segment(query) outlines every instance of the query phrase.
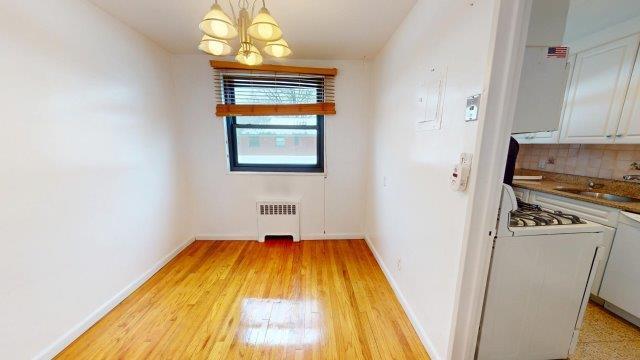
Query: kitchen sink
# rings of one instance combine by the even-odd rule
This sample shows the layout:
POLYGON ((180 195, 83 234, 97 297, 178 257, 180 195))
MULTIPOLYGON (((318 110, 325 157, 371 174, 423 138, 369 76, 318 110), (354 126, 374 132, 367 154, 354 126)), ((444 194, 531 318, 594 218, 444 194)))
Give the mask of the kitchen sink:
POLYGON ((622 202, 626 203, 631 202, 640 202, 640 199, 636 198, 619 195, 612 194, 608 193, 596 192, 594 191, 581 189, 564 187, 557 187, 556 190, 580 195, 595 198, 617 202, 622 202))

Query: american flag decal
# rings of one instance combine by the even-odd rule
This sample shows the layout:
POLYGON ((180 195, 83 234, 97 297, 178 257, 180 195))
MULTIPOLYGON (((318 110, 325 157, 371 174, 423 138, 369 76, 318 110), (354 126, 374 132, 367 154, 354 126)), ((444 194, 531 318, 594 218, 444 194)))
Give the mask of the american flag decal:
POLYGON ((558 58, 562 59, 566 58, 568 48, 566 47, 549 47, 547 53, 547 58, 558 58))

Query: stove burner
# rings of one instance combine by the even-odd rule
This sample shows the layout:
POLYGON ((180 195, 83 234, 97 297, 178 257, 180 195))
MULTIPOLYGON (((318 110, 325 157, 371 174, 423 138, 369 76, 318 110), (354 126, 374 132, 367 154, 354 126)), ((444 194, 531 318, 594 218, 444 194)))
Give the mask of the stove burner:
POLYGON ((564 213, 560 211, 553 211, 541 208, 540 206, 523 202, 518 199, 518 209, 514 210, 510 212, 510 226, 515 227, 540 226, 559 225, 584 224, 586 223, 578 217, 574 215, 564 213))

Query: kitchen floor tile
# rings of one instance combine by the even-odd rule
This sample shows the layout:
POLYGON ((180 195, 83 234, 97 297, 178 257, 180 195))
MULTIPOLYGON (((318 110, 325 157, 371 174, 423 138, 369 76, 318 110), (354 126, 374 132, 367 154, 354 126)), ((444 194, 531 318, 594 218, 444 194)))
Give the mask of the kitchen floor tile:
POLYGON ((640 359, 640 342, 624 341, 626 342, 603 342, 583 343, 579 343, 576 352, 570 359, 575 360, 635 360, 640 359))
POLYGON ((593 303, 589 303, 583 326, 581 331, 580 342, 601 342, 624 341, 640 341, 640 330, 627 322, 617 317, 609 312, 599 305, 593 303))
POLYGON ((614 315, 606 310, 600 305, 590 302, 588 305, 577 348, 575 353, 571 356, 570 360, 597 360, 612 359, 621 360, 640 359, 640 329, 614 315))

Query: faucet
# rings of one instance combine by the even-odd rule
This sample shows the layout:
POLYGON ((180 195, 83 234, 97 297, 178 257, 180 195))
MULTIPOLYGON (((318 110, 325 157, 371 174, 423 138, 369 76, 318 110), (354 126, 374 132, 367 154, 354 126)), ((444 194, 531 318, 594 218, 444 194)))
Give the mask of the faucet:
POLYGON ((600 189, 604 187, 604 184, 599 183, 595 183, 594 181, 590 179, 587 184, 589 189, 591 190, 596 189, 600 189))
POLYGON ((624 175, 623 178, 624 180, 631 181, 636 181, 640 182, 640 175, 624 175))

